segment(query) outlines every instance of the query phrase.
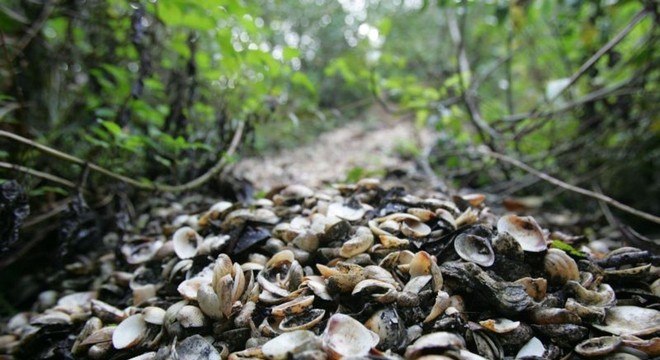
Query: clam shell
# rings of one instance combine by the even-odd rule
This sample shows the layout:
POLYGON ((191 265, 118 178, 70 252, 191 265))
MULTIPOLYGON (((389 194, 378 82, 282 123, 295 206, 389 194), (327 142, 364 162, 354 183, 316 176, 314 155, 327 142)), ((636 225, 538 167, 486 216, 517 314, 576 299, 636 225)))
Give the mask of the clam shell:
POLYGON ((368 250, 372 246, 374 242, 373 234, 369 228, 365 227, 358 227, 354 236, 343 244, 342 245, 340 250, 339 255, 345 258, 349 258, 364 252, 368 250))
POLYGON ((206 320, 204 315, 200 308, 190 305, 184 305, 179 311, 176 316, 179 323, 185 328, 193 328, 202 327, 206 324, 206 320))
POLYGON ((353 318, 347 315, 337 313, 330 318, 324 331, 322 336, 323 346, 328 354, 330 359, 336 359, 347 356, 364 356, 368 354, 370 350, 378 344, 380 340, 378 335, 353 318))
POLYGON ((641 336, 655 333, 660 330, 660 311, 653 309, 634 306, 616 306, 606 310, 606 315, 603 324, 593 324, 594 327, 605 332, 616 335, 632 335, 641 336))
POLYGON ((498 232, 505 232, 511 235, 521 246, 524 251, 533 252, 540 252, 547 249, 547 245, 542 230, 536 221, 531 216, 521 217, 514 215, 507 215, 499 219, 497 225, 498 232))
POLYGON ((144 320, 145 322, 156 325, 162 325, 164 322, 166 310, 158 307, 153 306, 149 306, 143 310, 144 320))
POLYGON ((616 336, 608 336, 602 337, 591 338, 584 341, 575 346, 574 351, 582 356, 589 357, 593 357, 602 356, 614 352, 622 343, 621 337, 616 336))
POLYGON ((222 311, 224 307, 221 303, 219 298, 212 288, 209 284, 205 284, 198 289, 197 295, 197 299, 200 309, 207 315, 212 318, 217 319, 221 319, 224 315, 222 311))
POLYGON ((172 239, 173 243, 174 251, 180 259, 185 259, 194 257, 197 253, 198 249, 202 243, 203 239, 195 230, 189 227, 182 227, 175 232, 172 239))
POLYGON ((423 354, 428 354, 436 351, 441 352, 448 349, 464 349, 466 345, 464 339, 460 336, 456 334, 447 332, 434 332, 436 333, 427 334, 419 338, 412 344, 407 347, 405 353, 405 358, 416 358, 423 354))
POLYGON ((431 233, 431 229, 428 225, 418 220, 410 219, 406 219, 402 221, 400 229, 402 233, 406 236, 416 238, 421 238, 426 236, 431 233))
POLYGON ((464 233, 462 233, 456 237, 454 241, 454 247, 458 255, 463 259, 467 261, 470 261, 484 267, 488 267, 494 264, 495 258, 494 252, 488 239, 480 236, 464 233))
POLYGON ((333 216, 344 220, 351 221, 355 221, 359 220, 363 217, 365 213, 365 209, 362 207, 356 208, 340 203, 333 203, 328 206, 327 214, 328 218, 333 216))
POLYGON ((548 275, 551 282, 562 285, 571 280, 579 280, 579 271, 576 262, 562 250, 551 248, 547 252, 544 258, 544 265, 545 271, 548 275))
POLYGON ((284 360, 289 358, 293 355, 304 351, 319 348, 318 340, 316 336, 313 332, 306 330, 297 330, 282 334, 266 342, 261 348, 262 353, 267 359, 278 360, 284 360))
POLYGON ((117 349, 121 349, 133 347, 140 343, 145 337, 147 328, 146 323, 142 314, 137 314, 129 317, 122 321, 116 328, 112 335, 112 345, 117 349))

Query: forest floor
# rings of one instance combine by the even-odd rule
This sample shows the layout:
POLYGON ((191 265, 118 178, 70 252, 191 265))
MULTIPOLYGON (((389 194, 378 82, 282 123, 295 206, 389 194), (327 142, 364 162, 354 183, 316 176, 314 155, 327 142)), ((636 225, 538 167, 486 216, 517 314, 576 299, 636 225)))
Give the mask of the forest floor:
POLYGON ((420 167, 416 157, 435 141, 431 132, 419 131, 411 119, 397 118, 383 111, 380 107, 374 106, 368 111, 366 116, 319 135, 317 139, 301 147, 286 149, 269 154, 242 159, 233 169, 234 173, 250 181, 256 189, 266 189, 285 184, 298 183, 314 187, 350 180, 354 181, 365 176, 382 178, 388 175, 398 174, 410 181, 425 183, 431 186, 426 174, 420 167))

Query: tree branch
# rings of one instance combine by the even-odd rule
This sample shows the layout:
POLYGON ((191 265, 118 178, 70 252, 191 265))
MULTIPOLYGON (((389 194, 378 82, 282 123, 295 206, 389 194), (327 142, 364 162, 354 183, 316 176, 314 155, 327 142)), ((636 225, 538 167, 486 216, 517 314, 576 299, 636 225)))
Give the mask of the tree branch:
POLYGON ((660 225, 660 217, 631 207, 620 202, 608 196, 569 184, 533 168, 520 161, 499 153, 494 152, 484 147, 476 148, 477 152, 483 155, 491 157, 514 166, 558 187, 598 200, 617 208, 623 211, 655 223, 660 225))
POLYGON ((0 162, 0 168, 3 168, 7 169, 21 172, 36 177, 50 181, 73 189, 77 188, 76 184, 70 181, 60 177, 47 173, 36 170, 26 167, 18 165, 5 162, 0 162))
MULTIPOLYGON (((568 83, 564 86, 559 91, 546 101, 547 104, 551 104, 563 94, 568 89, 574 85, 577 81, 581 77, 598 62, 598 60, 610 51, 618 44, 633 30, 636 25, 648 15, 649 11, 645 8, 638 12, 625 27, 603 46, 583 64, 569 79, 568 83)), ((531 124, 528 128, 524 129, 515 135, 514 139, 518 140, 533 131, 540 127, 538 124, 531 124)), ((529 112, 529 118, 537 118, 541 112, 541 105, 537 105, 533 110, 529 112)))
POLYGON ((459 74, 459 81, 463 94, 463 99, 467 106, 470 119, 483 141, 488 144, 494 150, 496 149, 492 141, 500 135, 485 122, 480 112, 478 105, 475 103, 472 91, 466 86, 466 82, 464 78, 464 74, 471 74, 470 64, 466 54, 463 37, 457 20, 454 12, 447 9, 447 19, 449 30, 452 40, 457 47, 457 59, 459 74))
POLYGON ((102 174, 108 177, 122 182, 141 190, 175 192, 181 192, 190 190, 202 185, 208 181, 222 170, 230 157, 234 155, 240 143, 242 137, 245 124, 244 122, 240 122, 235 132, 229 147, 225 153, 220 158, 216 164, 205 173, 197 178, 180 185, 172 185, 156 183, 143 183, 123 175, 118 174, 112 171, 74 156, 68 154, 7 131, 0 130, 0 137, 5 137, 37 149, 43 152, 56 157, 79 165, 86 166, 92 171, 102 174))

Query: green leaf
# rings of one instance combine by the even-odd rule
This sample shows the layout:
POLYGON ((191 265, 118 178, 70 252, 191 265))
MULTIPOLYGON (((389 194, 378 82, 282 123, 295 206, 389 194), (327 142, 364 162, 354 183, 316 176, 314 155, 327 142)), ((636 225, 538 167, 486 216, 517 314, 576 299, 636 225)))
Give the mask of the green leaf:
POLYGON ((291 82, 295 85, 303 87, 307 89, 310 93, 315 94, 316 94, 316 90, 313 83, 310 80, 304 73, 300 72, 296 72, 292 75, 291 80, 291 82))
POLYGON ((581 258, 585 258, 587 257, 585 253, 576 249, 570 245, 562 241, 558 240, 552 240, 550 246, 550 247, 554 248, 559 249, 574 257, 581 258))
POLYGON ((357 166, 359 167, 354 167, 349 170, 346 177, 346 182, 351 183, 355 183, 360 180, 365 176, 365 169, 361 167, 357 166))
POLYGON ((120 137, 123 133, 123 132, 120 126, 114 122, 110 121, 100 121, 101 125, 107 129, 112 135, 116 137, 120 137))
POLYGON ((52 186, 40 186, 40 187, 30 190, 28 193, 30 197, 34 197, 41 196, 46 194, 53 193, 63 195, 67 195, 69 192, 65 189, 60 187, 52 186))

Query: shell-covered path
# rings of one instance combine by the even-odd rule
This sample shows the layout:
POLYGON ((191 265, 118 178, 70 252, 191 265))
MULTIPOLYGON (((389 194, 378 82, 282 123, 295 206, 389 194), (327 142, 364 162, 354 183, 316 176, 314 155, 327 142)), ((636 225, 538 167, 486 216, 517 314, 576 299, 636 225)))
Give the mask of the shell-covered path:
POLYGON ((417 131, 412 120, 396 119, 378 108, 371 108, 370 113, 379 121, 355 121, 321 135, 314 141, 304 146, 258 157, 242 159, 233 170, 235 174, 240 175, 251 181, 256 189, 268 189, 278 185, 299 183, 314 187, 321 186, 325 184, 345 181, 351 171, 357 169, 364 175, 380 175, 389 170, 403 170, 408 175, 421 175, 413 159, 403 156, 407 150, 421 151, 433 141, 431 132, 417 131))

